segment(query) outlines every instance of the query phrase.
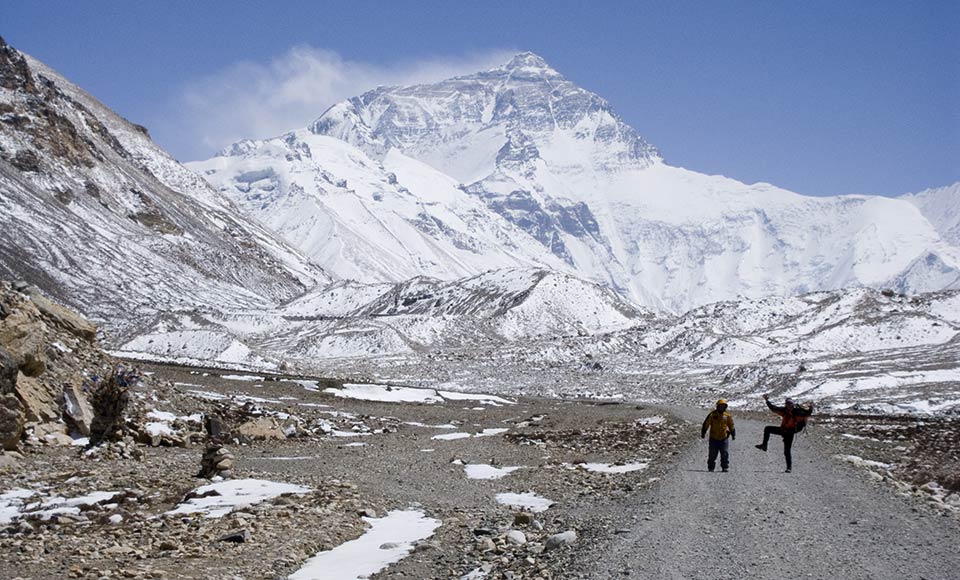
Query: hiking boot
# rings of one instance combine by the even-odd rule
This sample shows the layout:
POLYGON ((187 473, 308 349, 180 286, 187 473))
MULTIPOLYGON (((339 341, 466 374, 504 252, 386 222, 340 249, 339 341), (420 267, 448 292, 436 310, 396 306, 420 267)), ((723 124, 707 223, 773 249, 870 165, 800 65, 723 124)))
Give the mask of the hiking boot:
POLYGON ((730 470, 727 468, 722 468, 722 472, 727 472, 730 470))
POLYGON ((767 451, 767 446, 763 444, 758 444, 754 446, 756 447, 756 448, 762 451, 767 451))
POLYGON ((787 468, 785 471, 785 473, 791 473, 791 468, 787 468))

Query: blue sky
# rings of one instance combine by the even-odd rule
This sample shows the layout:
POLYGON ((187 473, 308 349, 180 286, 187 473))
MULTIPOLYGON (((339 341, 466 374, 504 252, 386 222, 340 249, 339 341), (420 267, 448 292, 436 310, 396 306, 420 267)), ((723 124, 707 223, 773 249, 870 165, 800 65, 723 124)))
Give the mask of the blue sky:
POLYGON ((808 195, 863 193, 892 195, 960 182, 960 2, 818 2, 534 2, 331 1, 317 2, 41 2, 8 0, 0 4, 0 34, 12 45, 39 58, 131 120, 147 125, 156 141, 184 161, 207 157, 234 138, 270 136, 305 125, 333 101, 381 84, 427 81, 495 65, 511 53, 528 50, 538 53, 569 79, 609 100, 622 118, 660 149, 668 163, 750 182, 765 181, 808 195))

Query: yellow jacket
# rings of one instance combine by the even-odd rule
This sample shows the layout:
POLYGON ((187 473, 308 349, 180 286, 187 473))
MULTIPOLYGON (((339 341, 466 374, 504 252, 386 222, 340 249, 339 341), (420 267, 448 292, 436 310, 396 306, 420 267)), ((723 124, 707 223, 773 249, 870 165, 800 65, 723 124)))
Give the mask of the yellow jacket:
POLYGON ((710 412, 703 423, 701 433, 702 437, 709 429, 711 439, 716 440, 724 440, 731 434, 735 436, 735 431, 734 422, 731 415, 725 411, 721 413, 716 410, 710 412))

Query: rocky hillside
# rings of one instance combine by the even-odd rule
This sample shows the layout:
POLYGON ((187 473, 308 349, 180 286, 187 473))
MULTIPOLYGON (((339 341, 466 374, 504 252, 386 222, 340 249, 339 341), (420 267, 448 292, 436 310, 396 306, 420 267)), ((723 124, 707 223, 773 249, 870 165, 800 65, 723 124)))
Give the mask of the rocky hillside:
POLYGON ((266 229, 240 216, 231 203, 151 142, 146 129, 125 120, 39 62, 0 41, 0 222, 0 277, 25 280, 89 316, 108 331, 110 341, 128 334, 160 313, 217 308, 267 308, 329 279, 321 270, 266 229))

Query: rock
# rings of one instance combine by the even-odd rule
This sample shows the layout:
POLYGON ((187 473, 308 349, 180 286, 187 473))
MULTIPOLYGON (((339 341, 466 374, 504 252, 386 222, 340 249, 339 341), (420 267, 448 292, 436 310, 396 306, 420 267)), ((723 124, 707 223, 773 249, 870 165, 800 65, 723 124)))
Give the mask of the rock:
POLYGON ((17 378, 15 392, 23 404, 26 412, 27 420, 35 422, 45 422, 59 419, 59 405, 57 401, 59 394, 39 379, 20 372, 17 378))
POLYGON ((482 552, 487 552, 496 550, 496 546, 492 539, 488 537, 478 539, 477 544, 477 549, 482 552))
POLYGON ((243 423, 238 429, 238 434, 243 437, 254 440, 277 439, 286 439, 286 435, 274 419, 267 417, 261 417, 243 423))
POLYGON ((396 549, 402 546, 402 544, 395 542, 387 542, 379 546, 379 549, 384 550, 391 550, 396 549))
POLYGON ((226 448, 219 445, 211 445, 206 448, 201 460, 201 469, 197 476, 200 477, 210 479, 219 475, 224 478, 229 478, 229 474, 234 464, 235 456, 226 448))
POLYGON ((64 418, 67 422, 69 426, 79 433, 85 436, 90 436, 90 427, 93 420, 93 410, 87 398, 83 393, 81 387, 75 383, 66 383, 63 388, 63 392, 61 400, 61 409, 64 418))
POLYGON ((423 541, 417 542, 414 548, 414 552, 422 552, 432 550, 441 550, 442 548, 438 542, 429 540, 425 540, 423 541))
POLYGON ((231 439, 231 430, 229 426, 223 419, 216 415, 208 414, 204 416, 204 428, 211 443, 223 442, 231 439))
POLYGON ((46 366, 44 353, 46 349, 45 339, 48 331, 36 306, 26 299, 14 307, 10 314, 0 322, 0 344, 11 356, 21 372, 30 376, 37 376, 45 370, 46 366))
POLYGON ((96 327, 82 316, 48 299, 34 288, 29 294, 32 301, 40 312, 52 321, 74 335, 92 342, 96 337, 96 327))
POLYGON ((508 543, 516 545, 523 545, 527 543, 526 536, 522 531, 516 530, 511 530, 507 532, 506 537, 508 543))
POLYGON ((14 456, 10 454, 0 452, 0 471, 12 467, 16 465, 16 460, 14 456))
POLYGON ((73 438, 65 433, 54 432, 46 434, 42 439, 46 444, 56 446, 71 446, 73 443, 73 438))
POLYGON ((514 525, 529 525, 533 523, 534 517, 532 513, 526 512, 517 512, 514 516, 514 525))
POLYGON ((25 172, 37 172, 40 168, 39 158, 34 151, 27 149, 23 149, 18 151, 10 163, 17 168, 25 172))
POLYGON ((16 361, 11 353, 0 345, 0 394, 14 393, 17 377, 18 369, 16 361))
POLYGON ((370 518, 377 518, 377 514, 375 510, 368 508, 360 510, 359 514, 363 517, 370 518))
POLYGON ((23 432, 26 419, 26 415, 22 404, 18 398, 12 393, 0 394, 0 449, 9 450, 15 450, 19 444, 20 438, 23 432))
POLYGON ((179 548, 178 544, 171 540, 165 540, 160 543, 159 548, 160 551, 173 551, 179 548))
POLYGON ((232 531, 218 538, 218 541, 237 543, 245 543, 250 537, 250 532, 244 528, 238 530, 232 531))
POLYGON ((577 533, 573 530, 569 530, 562 533, 552 535, 547 538, 544 547, 545 551, 547 551, 570 545, 577 541, 577 533))

